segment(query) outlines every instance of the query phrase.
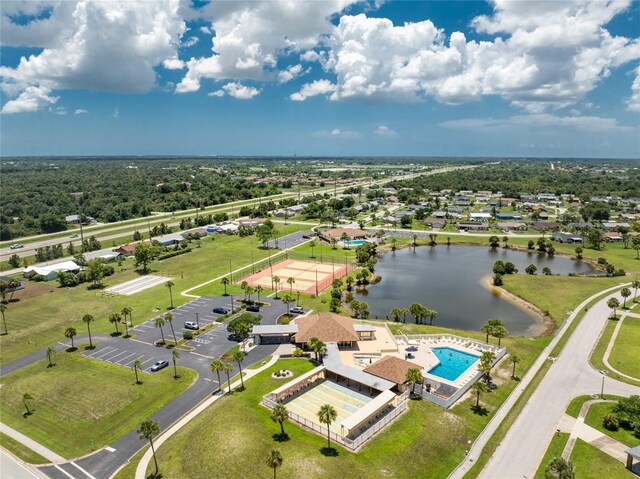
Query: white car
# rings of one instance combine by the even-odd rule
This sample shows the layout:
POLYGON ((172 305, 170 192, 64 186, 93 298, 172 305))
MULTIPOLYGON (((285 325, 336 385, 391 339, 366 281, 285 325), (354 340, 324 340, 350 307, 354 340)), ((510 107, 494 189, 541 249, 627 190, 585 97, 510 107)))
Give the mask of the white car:
POLYGON ((199 329, 197 323, 189 321, 188 321, 184 323, 184 327, 187 329, 193 330, 197 330, 199 329))
POLYGON ((292 307, 289 312, 293 314, 302 314, 304 313, 304 309, 301 307, 292 307))
POLYGON ((22 244, 15 244, 9 247, 11 248, 9 249, 13 250, 22 248, 25 246, 22 244))

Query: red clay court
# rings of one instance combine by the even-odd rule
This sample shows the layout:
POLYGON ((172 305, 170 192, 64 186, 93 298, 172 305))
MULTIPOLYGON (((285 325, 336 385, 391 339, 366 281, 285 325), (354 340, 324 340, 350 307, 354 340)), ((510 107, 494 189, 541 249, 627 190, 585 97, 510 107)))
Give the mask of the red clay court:
POLYGON ((245 278, 241 281, 237 282, 238 285, 243 281, 247 281, 249 285, 254 286, 259 285, 267 289, 273 289, 272 280, 272 276, 278 276, 281 281, 278 289, 281 291, 288 291, 292 289, 293 291, 310 294, 314 294, 322 291, 331 285, 334 279, 338 279, 349 273, 353 268, 344 264, 324 263, 302 260, 288 259, 279 263, 275 264, 245 278), (292 288, 286 282, 289 277, 293 277, 295 281, 292 288))

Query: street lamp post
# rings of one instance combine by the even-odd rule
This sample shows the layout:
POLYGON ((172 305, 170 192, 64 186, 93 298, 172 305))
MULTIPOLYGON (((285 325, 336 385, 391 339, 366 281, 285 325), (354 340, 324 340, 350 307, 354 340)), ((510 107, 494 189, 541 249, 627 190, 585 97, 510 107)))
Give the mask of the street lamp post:
POLYGON ((197 329, 199 330, 200 329, 199 326, 199 312, 195 312, 196 320, 197 329))
POLYGON ((601 394, 601 399, 604 399, 604 389, 605 377, 606 377, 608 373, 609 372, 605 370, 601 370, 602 377, 601 394))

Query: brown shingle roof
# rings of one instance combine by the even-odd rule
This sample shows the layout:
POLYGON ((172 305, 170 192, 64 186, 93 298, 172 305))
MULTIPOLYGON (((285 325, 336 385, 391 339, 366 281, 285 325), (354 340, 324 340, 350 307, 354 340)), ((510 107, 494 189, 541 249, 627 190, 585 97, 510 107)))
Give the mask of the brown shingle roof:
POLYGON ((385 356, 363 370, 368 373, 393 382, 397 384, 403 384, 406 380, 406 376, 409 369, 413 368, 421 371, 423 369, 420 365, 392 356, 385 356))
POLYGON ((334 238, 340 239, 340 238, 345 232, 350 238, 363 237, 367 237, 372 236, 365 230, 353 228, 336 228, 334 229, 330 229, 322 232, 322 236, 329 239, 334 238))
POLYGON ((296 318, 295 323, 298 327, 298 332, 295 336, 295 343, 305 343, 314 337, 324 342, 337 342, 358 341, 358 336, 353 327, 353 324, 350 318, 327 312, 323 312, 305 317, 296 318))

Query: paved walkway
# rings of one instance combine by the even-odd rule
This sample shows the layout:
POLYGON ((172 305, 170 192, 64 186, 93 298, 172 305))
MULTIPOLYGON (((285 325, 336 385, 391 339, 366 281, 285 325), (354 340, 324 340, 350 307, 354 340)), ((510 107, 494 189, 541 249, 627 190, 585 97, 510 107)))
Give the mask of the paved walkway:
POLYGON ((4 450, 0 449, 0 474, 3 478, 12 479, 36 479, 47 478, 40 472, 36 468, 25 463, 4 450))
POLYGON ((640 379, 623 373, 613 367, 609 362, 609 357, 614 345, 625 318, 629 316, 639 318, 640 316, 633 313, 623 312, 620 316, 618 323, 617 323, 606 350, 603 356, 603 363, 612 371, 619 375, 635 381, 640 381, 640 379))
MULTIPOLYGON (((482 452, 486 444, 495 432, 544 363, 548 359, 551 352, 555 347, 578 314, 592 301, 602 295, 621 288, 623 286, 616 286, 604 290, 591 296, 583 301, 570 315, 551 342, 542 352, 509 396, 502 405, 494 414, 492 418, 475 440, 465 458, 449 476, 449 479, 461 479, 471 469, 482 452)), ((542 441, 546 444, 547 438, 542 441)), ((586 316, 581 322, 584 323, 586 316)), ((499 475, 497 477, 507 477, 499 475)))
POLYGON ((558 428, 563 432, 569 432, 570 436, 562 454, 562 458, 569 460, 577 438, 579 438, 592 445, 622 462, 626 464, 626 455, 624 451, 629 448, 585 423, 585 419, 591 405, 595 403, 614 403, 617 401, 596 399, 587 401, 582 406, 577 419, 570 416, 565 413, 558 428), (569 417, 571 421, 571 427, 567 430, 566 426, 569 422, 569 417))
MULTIPOLYGON (((176 433, 190 421, 219 399, 224 396, 224 392, 220 392, 206 400, 196 407, 163 433, 161 436, 154 440, 154 446, 157 451, 163 443, 176 433)), ((153 456, 152 448, 148 448, 137 467, 135 475, 135 479, 145 479, 147 467, 153 456)), ((245 369, 244 372, 243 380, 246 381, 264 370, 272 366, 280 357, 274 354, 270 361, 256 369, 245 369)), ((232 389, 239 387, 242 381, 239 380, 231 384, 232 389)))
POLYGON ((16 430, 5 424, 0 423, 0 432, 4 433, 45 458, 54 463, 66 462, 66 459, 16 430))
MULTIPOLYGON (((582 395, 600 393, 603 381, 603 375, 589 364, 589 357, 605 325, 610 312, 606 302, 612 296, 622 299, 618 293, 604 297, 590 308, 567 342, 561 353, 541 382, 479 476, 486 479, 509 478, 532 478, 553 434, 558 428, 568 403, 575 397, 582 395)), ((608 378, 605 382, 604 393, 628 397, 633 394, 640 394, 640 388, 608 378)), ((585 300, 576 311, 583 310, 589 300, 585 300)))

